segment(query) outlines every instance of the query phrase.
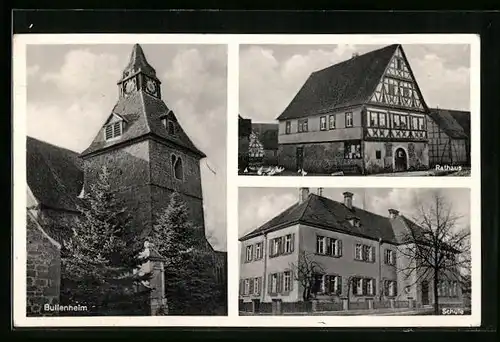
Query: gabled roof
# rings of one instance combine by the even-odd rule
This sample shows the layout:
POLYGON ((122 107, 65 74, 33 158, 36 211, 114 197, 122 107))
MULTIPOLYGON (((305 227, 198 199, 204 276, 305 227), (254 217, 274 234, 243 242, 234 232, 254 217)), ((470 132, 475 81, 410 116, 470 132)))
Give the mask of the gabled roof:
POLYGON ((133 47, 129 62, 123 71, 122 78, 119 82, 132 76, 140 72, 141 72, 152 78, 153 78, 161 83, 160 81, 156 76, 156 72, 154 68, 148 63, 143 50, 139 44, 135 44, 133 47))
POLYGON ((291 119, 326 113, 335 109, 363 104, 369 100, 385 71, 388 64, 399 45, 394 44, 380 49, 363 54, 326 68, 312 73, 291 102, 277 119, 280 120, 291 119))
POLYGON ((290 207, 260 227, 240 238, 240 242, 253 237, 298 223, 320 227, 327 230, 338 231, 346 234, 364 237, 377 240, 381 239, 386 242, 397 243, 390 219, 356 207, 349 209, 342 203, 314 194, 310 194, 304 202, 295 204, 290 207), (360 223, 359 227, 350 224, 348 220, 353 217, 358 218, 360 223))
POLYGON ((28 136, 26 143, 26 161, 27 183, 31 191, 39 204, 52 208, 65 210, 76 211, 78 202, 78 196, 83 186, 83 170, 81 161, 78 157, 78 153, 28 136))
POLYGON ((252 124, 251 119, 246 119, 238 115, 238 136, 241 137, 248 137, 250 134, 252 130, 252 124))
POLYGON ((464 139, 470 136, 470 115, 468 112, 437 108, 431 108, 429 114, 434 121, 449 137, 457 139, 464 139), (464 125, 467 130, 466 132, 464 129, 464 125), (463 123, 461 125, 458 120, 463 123))
POLYGON ((252 123, 252 132, 256 133, 265 150, 278 150, 278 133, 279 125, 271 123, 252 123))
POLYGON ((151 134, 151 135, 162 138, 169 142, 185 148, 203 158, 207 156, 195 146, 179 124, 177 125, 175 135, 168 134, 167 130, 163 125, 161 121, 162 117, 167 117, 176 122, 178 122, 174 114, 166 105, 162 100, 150 95, 143 91, 138 91, 127 97, 121 97, 111 112, 125 118, 125 124, 123 134, 118 138, 106 142, 102 128, 86 150, 82 152, 82 157, 97 151, 128 142, 151 134))

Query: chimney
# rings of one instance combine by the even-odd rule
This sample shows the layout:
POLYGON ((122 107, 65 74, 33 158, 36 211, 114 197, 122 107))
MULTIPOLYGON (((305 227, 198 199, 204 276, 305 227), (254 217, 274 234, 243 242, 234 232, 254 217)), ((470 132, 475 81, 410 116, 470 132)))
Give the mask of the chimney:
POLYGON ((354 52, 353 54, 352 52, 352 58, 355 58, 359 56, 359 53, 358 52, 354 52))
POLYGON ((349 192, 345 192, 343 193, 344 199, 344 204, 348 209, 352 209, 352 201, 353 193, 349 192))
POLYGON ((309 195, 309 188, 299 188, 299 203, 302 203, 306 201, 309 195))
POLYGON ((399 211, 395 209, 388 209, 390 218, 392 219, 396 218, 399 214, 399 211))
POLYGON ((317 191, 318 196, 323 196, 323 188, 318 188, 317 191))

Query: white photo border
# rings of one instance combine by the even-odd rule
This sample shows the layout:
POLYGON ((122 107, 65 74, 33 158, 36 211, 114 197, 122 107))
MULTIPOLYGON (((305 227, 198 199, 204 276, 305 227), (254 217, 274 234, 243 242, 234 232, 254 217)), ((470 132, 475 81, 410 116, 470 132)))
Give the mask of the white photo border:
POLYGON ((187 327, 203 326, 210 327, 390 327, 475 327, 481 324, 481 241, 480 142, 480 35, 466 34, 443 34, 349 35, 303 35, 169 34, 20 34, 13 37, 13 168, 14 174, 13 239, 13 318, 15 327, 102 327, 107 326, 152 327, 170 326, 187 327), (435 188, 450 187, 471 188, 471 224, 472 274, 471 315, 465 316, 270 316, 238 316, 239 267, 238 262, 238 187, 337 187, 340 179, 336 177, 248 177, 237 175, 237 123, 239 89, 238 84, 239 44, 280 44, 313 45, 346 44, 471 44, 470 86, 471 90, 471 154, 471 177, 341 177, 341 187, 391 187, 435 188), (27 73, 26 68, 26 45, 61 44, 132 44, 137 42, 145 44, 224 44, 228 47, 227 122, 227 224, 228 278, 228 316, 192 317, 186 316, 100 317, 26 317, 26 111, 27 107, 26 98, 27 73))

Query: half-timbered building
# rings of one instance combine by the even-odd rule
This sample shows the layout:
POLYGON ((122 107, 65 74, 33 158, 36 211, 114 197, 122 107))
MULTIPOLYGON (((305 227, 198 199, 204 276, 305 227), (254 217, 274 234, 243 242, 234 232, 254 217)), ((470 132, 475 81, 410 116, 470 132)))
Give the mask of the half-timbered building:
POLYGON ((288 169, 302 169, 310 172, 325 173, 340 171, 368 174, 373 173, 429 169, 427 126, 428 108, 423 97, 402 46, 397 43, 362 55, 354 55, 348 60, 312 73, 287 107, 277 119, 279 121, 278 150, 279 164, 288 169))
POLYGON ((470 113, 465 111, 451 110, 447 109, 433 108, 429 114, 428 119, 429 161, 431 167, 439 166, 444 168, 458 166, 470 166, 470 113))

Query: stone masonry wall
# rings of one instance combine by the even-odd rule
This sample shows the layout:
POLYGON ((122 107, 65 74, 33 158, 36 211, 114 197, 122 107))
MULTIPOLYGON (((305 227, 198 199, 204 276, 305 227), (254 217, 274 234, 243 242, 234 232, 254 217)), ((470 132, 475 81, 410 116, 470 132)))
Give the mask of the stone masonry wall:
POLYGON ((46 316, 57 315, 57 313, 44 311, 44 305, 48 304, 52 305, 59 304, 61 266, 60 251, 59 247, 52 241, 41 231, 32 217, 28 215, 27 220, 27 303, 26 312, 27 316, 46 316))

